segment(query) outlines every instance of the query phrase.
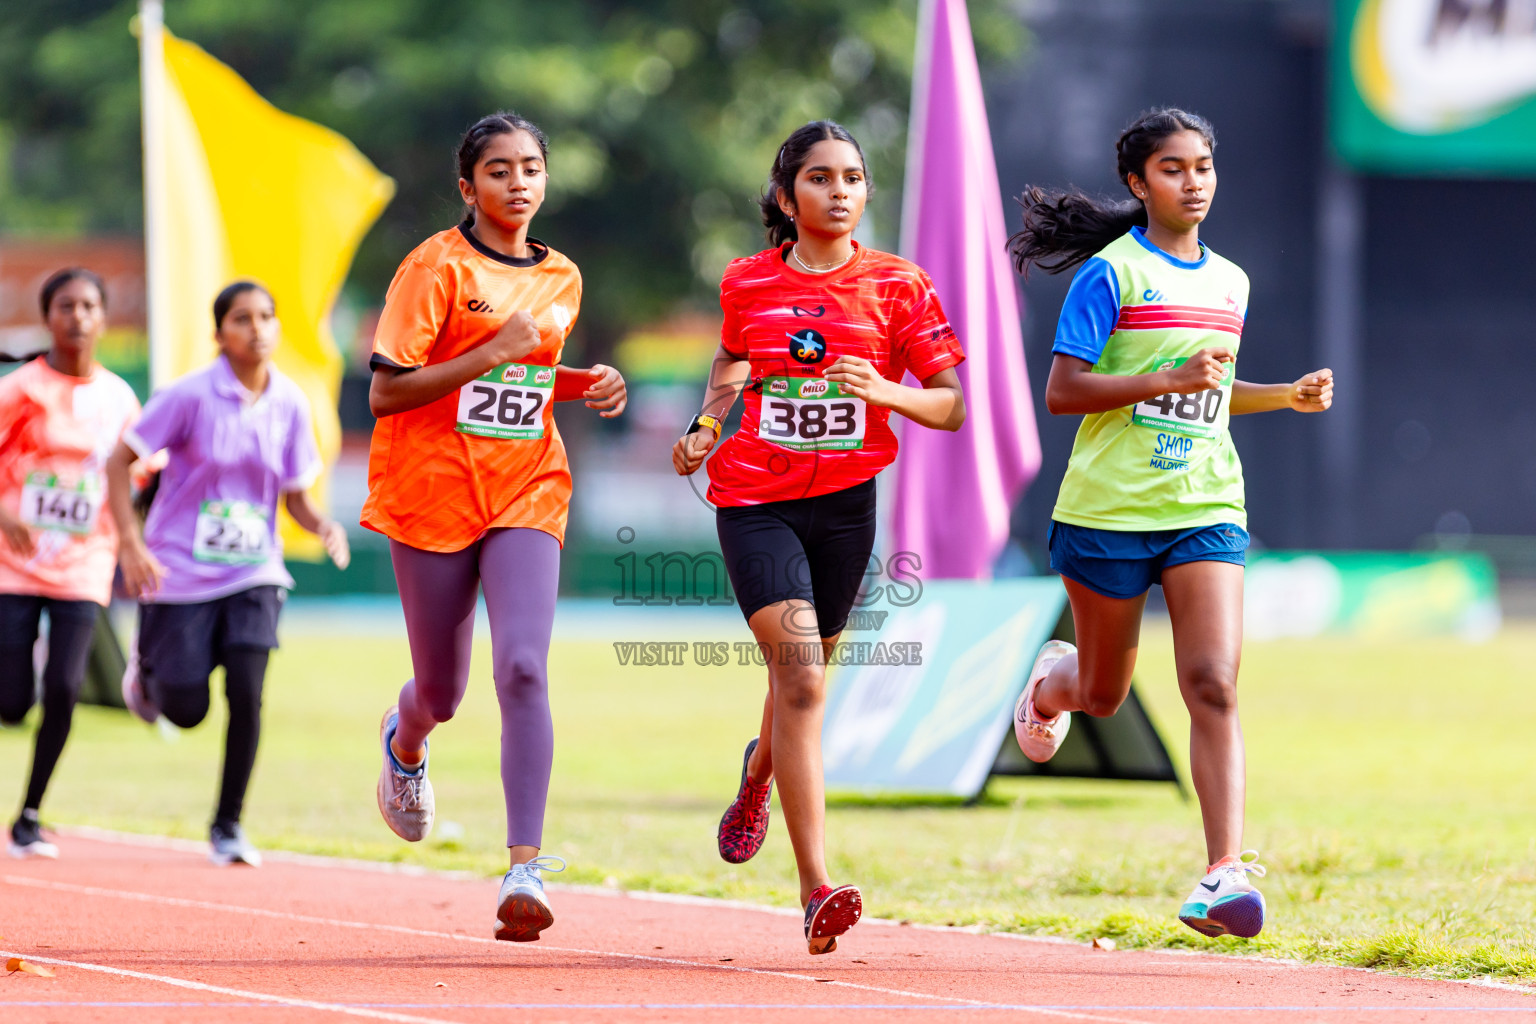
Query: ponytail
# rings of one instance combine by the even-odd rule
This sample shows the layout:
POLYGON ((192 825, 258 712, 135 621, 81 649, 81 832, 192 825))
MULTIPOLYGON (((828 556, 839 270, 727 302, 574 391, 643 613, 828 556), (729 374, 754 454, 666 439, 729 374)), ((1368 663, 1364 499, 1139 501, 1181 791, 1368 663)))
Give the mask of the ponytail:
POLYGON ((1135 226, 1147 227, 1147 213, 1140 202, 1095 198, 1077 190, 1067 192, 1028 186, 1018 199, 1023 211, 1024 227, 1010 238, 1009 247, 1016 269, 1025 277, 1032 263, 1049 273, 1057 273, 1080 264, 1135 226))
MULTIPOLYGON (((1145 207, 1140 200, 1117 201, 1103 197, 1091 197, 1079 190, 1064 191, 1028 186, 1018 199, 1023 211, 1024 228, 1009 238, 1009 249, 1018 272, 1026 276, 1031 263, 1052 274, 1076 267, 1135 226, 1145 228, 1148 223, 1145 207)), ((1144 177, 1146 164, 1167 138, 1183 131, 1196 131, 1213 152, 1215 147, 1214 129, 1206 119, 1177 108, 1163 108, 1145 113, 1123 131, 1116 143, 1118 177, 1129 191, 1129 175, 1144 177)))

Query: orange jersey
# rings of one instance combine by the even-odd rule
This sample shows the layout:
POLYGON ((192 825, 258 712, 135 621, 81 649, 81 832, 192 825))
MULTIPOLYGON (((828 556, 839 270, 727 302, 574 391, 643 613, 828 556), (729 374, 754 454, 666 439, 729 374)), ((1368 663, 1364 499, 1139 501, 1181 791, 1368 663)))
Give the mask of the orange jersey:
POLYGON ((751 364, 740 427, 708 461, 709 499, 718 506, 742 506, 820 495, 852 487, 872 478, 896 457, 897 439, 888 424, 890 410, 869 406, 821 378, 823 370, 842 356, 863 357, 888 379, 899 383, 908 369, 921 380, 958 364, 966 358, 927 274, 909 261, 855 244, 855 254, 846 266, 826 274, 799 273, 786 262, 787 246, 733 261, 724 273, 720 295, 724 316, 720 347, 751 364))
POLYGON ((105 504, 105 463, 126 429, 137 417, 140 405, 130 387, 119 377, 97 364, 89 377, 76 377, 55 371, 41 356, 0 380, 0 500, 8 511, 28 525, 35 545, 31 556, 20 555, 0 541, 0 593, 36 595, 62 600, 88 600, 107 605, 117 558, 118 535, 114 519, 105 504))
POLYGON ((439 232, 417 247, 401 264, 390 287, 375 336, 372 365, 414 369, 451 360, 489 340, 515 311, 532 313, 541 334, 540 346, 521 363, 504 365, 436 401, 377 421, 370 446, 369 494, 361 515, 361 524, 418 549, 441 552, 461 551, 492 527, 538 528, 563 542, 571 490, 569 463, 552 415, 555 369, 579 308, 582 284, 578 268, 565 256, 530 238, 534 255, 520 260, 494 252, 461 227, 439 232))

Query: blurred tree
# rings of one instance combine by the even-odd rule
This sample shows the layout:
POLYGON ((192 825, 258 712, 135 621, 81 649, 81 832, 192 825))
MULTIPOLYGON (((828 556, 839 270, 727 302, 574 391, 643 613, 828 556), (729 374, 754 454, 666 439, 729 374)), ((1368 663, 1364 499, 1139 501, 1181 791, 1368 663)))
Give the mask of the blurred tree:
MULTIPOLYGON (((277 106, 341 131, 399 184, 399 194, 361 249, 348 286, 377 302, 403 254, 460 215, 452 153, 462 130, 481 114, 512 108, 543 125, 551 138, 549 197, 534 232, 578 261, 587 281, 583 328, 599 351, 630 325, 664 316, 683 303, 707 305, 727 259, 762 247, 755 202, 779 141, 799 123, 824 116, 844 121, 865 146, 879 194, 868 218, 874 243, 894 246, 915 30, 916 0, 749 0, 654 0, 644 3, 603 0, 314 0, 166 0, 167 26, 226 62, 277 106)), ((140 231, 142 218, 137 49, 128 29, 133 0, 0 1, 0 232, 48 235, 140 231)), ((1015 57, 1024 44, 1023 31, 1002 0, 971 0, 982 64, 1015 57)))

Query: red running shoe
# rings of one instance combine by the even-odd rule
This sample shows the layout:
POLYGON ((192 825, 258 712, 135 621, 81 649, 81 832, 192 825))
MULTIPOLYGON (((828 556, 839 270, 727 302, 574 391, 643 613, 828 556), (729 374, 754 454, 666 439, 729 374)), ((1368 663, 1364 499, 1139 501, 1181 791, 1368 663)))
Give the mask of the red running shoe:
POLYGON ((836 887, 822 886, 815 890, 805 911, 805 933, 811 955, 830 953, 835 950, 837 936, 844 934, 860 919, 862 911, 862 897, 859 889, 851 884, 836 887))
POLYGON ((740 864, 752 858, 761 849, 769 824, 772 781, 762 784, 755 783, 748 777, 747 766, 759 740, 755 738, 748 743, 744 756, 741 782, 736 799, 728 808, 721 820, 717 835, 719 853, 727 863, 740 864))

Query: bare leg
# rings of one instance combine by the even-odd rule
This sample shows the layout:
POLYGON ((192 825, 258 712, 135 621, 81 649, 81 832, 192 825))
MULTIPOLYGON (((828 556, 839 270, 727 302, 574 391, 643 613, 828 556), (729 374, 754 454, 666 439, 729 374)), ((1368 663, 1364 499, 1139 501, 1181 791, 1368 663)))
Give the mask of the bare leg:
POLYGON ((1063 578, 1072 608, 1078 651, 1061 659, 1035 690, 1034 704, 1037 714, 1048 719, 1063 711, 1082 711, 1094 717, 1113 715, 1128 694, 1138 649, 1140 628, 1146 595, 1128 599, 1108 598, 1070 579, 1063 578))
POLYGON ((1244 567, 1227 562, 1199 561, 1163 570, 1162 583, 1171 618, 1179 685, 1191 717, 1190 762, 1193 783, 1200 802, 1210 864, 1241 851, 1245 796, 1245 756, 1235 688, 1241 657, 1244 567))
POLYGON ((806 640, 803 623, 814 620, 814 609, 805 600, 780 601, 754 612, 748 623, 759 643, 766 644, 770 684, 769 707, 765 708, 765 738, 769 747, 768 763, 778 784, 781 806, 797 862, 803 906, 815 889, 829 883, 824 854, 825 817, 821 738, 825 701, 825 652, 836 637, 820 642, 806 640))
POLYGON ((765 699, 759 733, 759 742, 748 761, 747 772, 752 782, 761 785, 773 778, 772 737, 773 715, 773 695, 771 673, 769 691, 765 699))

